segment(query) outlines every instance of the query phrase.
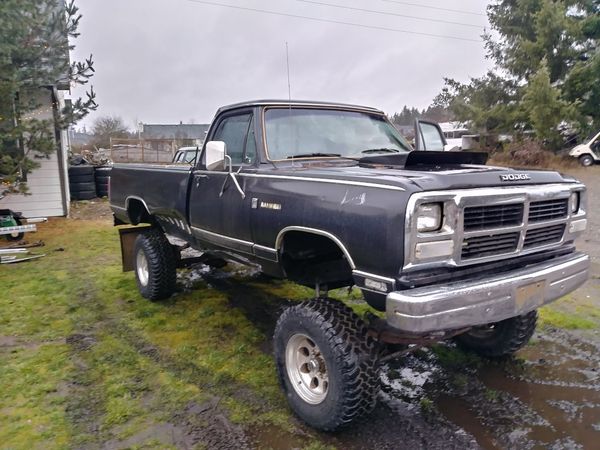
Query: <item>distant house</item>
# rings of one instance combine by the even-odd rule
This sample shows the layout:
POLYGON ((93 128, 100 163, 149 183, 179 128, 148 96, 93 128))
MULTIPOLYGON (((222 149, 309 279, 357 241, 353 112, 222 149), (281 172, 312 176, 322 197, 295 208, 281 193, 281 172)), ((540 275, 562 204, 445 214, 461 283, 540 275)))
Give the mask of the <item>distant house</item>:
MULTIPOLYGON (((70 89, 68 82, 59 82, 52 80, 48 80, 48 85, 40 87, 33 96, 39 107, 25 116, 41 120, 49 120, 53 123, 56 151, 47 157, 33 153, 32 159, 39 163, 39 167, 24 175, 29 189, 28 195, 9 194, 0 200, 0 209, 9 209, 23 213, 25 217, 67 216, 69 212, 69 205, 70 201, 68 175, 68 163, 69 139, 67 131, 59 128, 55 120, 65 106, 64 92, 70 89)), ((65 44, 64 57, 68 61, 68 48, 65 44)), ((57 3, 59 8, 64 8, 63 3, 57 3)), ((65 34, 65 43, 67 38, 65 34)))

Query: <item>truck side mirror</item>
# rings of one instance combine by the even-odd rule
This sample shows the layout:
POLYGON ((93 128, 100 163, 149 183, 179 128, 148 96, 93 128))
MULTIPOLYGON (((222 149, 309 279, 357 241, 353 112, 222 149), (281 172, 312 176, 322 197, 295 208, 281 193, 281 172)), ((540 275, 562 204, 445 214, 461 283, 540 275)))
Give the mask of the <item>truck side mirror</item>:
POLYGON ((226 146, 225 142, 221 141, 210 141, 206 143, 205 154, 205 166, 207 170, 224 170, 225 167, 224 162, 225 160, 226 146))
POLYGON ((415 120, 415 149, 421 151, 425 150, 442 151, 445 149, 446 141, 440 127, 437 123, 416 119, 415 120))

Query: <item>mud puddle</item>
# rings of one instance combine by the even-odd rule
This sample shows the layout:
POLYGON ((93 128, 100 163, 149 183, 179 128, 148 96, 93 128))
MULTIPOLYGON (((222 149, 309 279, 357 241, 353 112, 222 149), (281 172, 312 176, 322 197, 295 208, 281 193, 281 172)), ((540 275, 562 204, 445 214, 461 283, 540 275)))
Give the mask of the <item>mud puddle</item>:
MULTIPOLYGON (((276 427, 267 426, 246 430, 253 447, 279 449, 303 448, 316 440, 342 449, 395 449, 410 448, 447 449, 497 449, 512 448, 579 449, 596 448, 600 435, 600 344, 562 330, 538 331, 530 344, 513 358, 498 362, 485 360, 457 349, 452 343, 441 344, 431 349, 423 349, 383 365, 381 373, 381 391, 378 406, 369 417, 348 429, 332 434, 314 432, 292 417, 294 432, 284 431, 276 427)), ((228 273, 199 268, 191 285, 198 280, 227 294, 232 307, 240 309, 265 335, 265 350, 270 351, 270 337, 278 314, 286 302, 258 289, 256 280, 269 284, 252 270, 246 273, 239 267, 228 273)))
POLYGON ((474 438, 479 446, 486 449, 507 448, 521 448, 581 449, 596 448, 600 435, 600 357, 595 345, 572 337, 566 332, 557 330, 552 332, 540 332, 534 338, 534 344, 528 346, 514 358, 497 363, 476 358, 464 360, 462 351, 446 346, 409 356, 390 365, 382 375, 384 389, 410 404, 419 406, 418 414, 427 413, 430 408, 474 438), (442 358, 438 353, 443 347, 442 358))

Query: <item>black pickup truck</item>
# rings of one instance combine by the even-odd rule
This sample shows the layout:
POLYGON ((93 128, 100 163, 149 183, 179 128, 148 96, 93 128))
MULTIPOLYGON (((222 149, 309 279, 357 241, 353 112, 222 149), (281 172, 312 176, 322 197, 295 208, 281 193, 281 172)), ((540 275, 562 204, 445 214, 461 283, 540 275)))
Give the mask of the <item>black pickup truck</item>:
POLYGON ((170 242, 184 241, 210 258, 258 265, 264 273, 316 288, 315 298, 288 308, 279 317, 274 336, 274 353, 280 381, 294 412, 313 427, 334 431, 375 407, 380 361, 394 356, 381 348, 403 349, 447 339, 490 358, 514 353, 528 342, 535 329, 537 308, 572 291, 587 280, 590 258, 575 250, 574 241, 586 228, 586 187, 574 179, 552 171, 518 170, 488 166, 483 153, 443 152, 444 138, 436 123, 416 122, 416 150, 401 136, 381 111, 367 107, 317 102, 255 101, 223 107, 217 112, 194 166, 134 164, 115 164, 111 174, 110 201, 116 224, 143 224, 147 226, 121 229, 124 270, 134 270, 141 295, 155 301, 171 296, 175 288, 176 268, 183 263, 178 247, 170 242), (356 285, 373 308, 385 312, 385 320, 373 315, 361 319, 343 304, 327 298, 327 289, 356 285))

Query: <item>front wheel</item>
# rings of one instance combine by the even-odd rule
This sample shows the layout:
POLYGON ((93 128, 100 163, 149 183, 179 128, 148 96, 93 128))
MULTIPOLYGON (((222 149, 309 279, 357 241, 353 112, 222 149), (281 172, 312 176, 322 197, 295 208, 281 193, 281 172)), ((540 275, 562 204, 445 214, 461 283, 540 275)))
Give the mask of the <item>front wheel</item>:
POLYGON ((473 328, 467 332, 456 337, 455 340, 459 346, 475 352, 482 356, 492 358, 499 358, 511 355, 527 344, 532 336, 535 330, 537 322, 537 311, 533 311, 523 315, 507 319, 506 320, 473 328))
POLYGON ((594 158, 590 155, 581 155, 579 159, 581 165, 586 167, 591 166, 594 164, 594 158))
POLYGON ((138 235, 135 242, 134 251, 135 270, 137 286, 142 296, 151 300, 159 300, 167 298, 175 291, 176 277, 176 255, 168 240, 163 233, 156 229, 151 229, 138 235))
POLYGON ((379 385, 376 343, 368 336, 365 324, 351 309, 339 302, 326 299, 317 299, 292 306, 285 310, 278 320, 274 336, 274 347, 275 359, 280 382, 293 411, 310 426, 321 430, 332 431, 346 425, 374 408, 379 385))

